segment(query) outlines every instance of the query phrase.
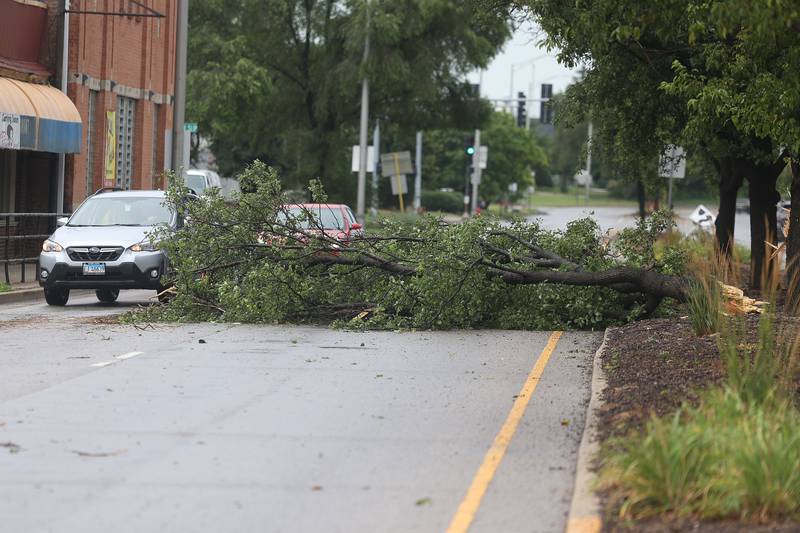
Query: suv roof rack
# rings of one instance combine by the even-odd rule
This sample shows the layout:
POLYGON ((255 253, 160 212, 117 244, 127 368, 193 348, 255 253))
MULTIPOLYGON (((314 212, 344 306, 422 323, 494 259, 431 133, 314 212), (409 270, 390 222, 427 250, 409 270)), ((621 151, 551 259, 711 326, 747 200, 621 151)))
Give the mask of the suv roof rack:
POLYGON ((114 192, 122 191, 126 190, 118 187, 105 187, 97 190, 93 195, 97 195, 109 192, 114 192))

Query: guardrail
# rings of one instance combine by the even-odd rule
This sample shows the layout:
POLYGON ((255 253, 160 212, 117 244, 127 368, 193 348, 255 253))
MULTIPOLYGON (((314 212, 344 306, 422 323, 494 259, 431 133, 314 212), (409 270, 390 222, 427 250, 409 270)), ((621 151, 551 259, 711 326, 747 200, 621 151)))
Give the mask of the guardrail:
MULTIPOLYGON (((56 226, 56 221, 58 217, 68 216, 68 214, 49 213, 0 213, 0 264, 2 264, 6 284, 12 284, 10 269, 10 265, 20 265, 20 279, 21 283, 26 283, 26 266, 31 264, 36 265, 43 241, 52 234, 56 226)), ((34 277, 38 281, 38 268, 34 277)))

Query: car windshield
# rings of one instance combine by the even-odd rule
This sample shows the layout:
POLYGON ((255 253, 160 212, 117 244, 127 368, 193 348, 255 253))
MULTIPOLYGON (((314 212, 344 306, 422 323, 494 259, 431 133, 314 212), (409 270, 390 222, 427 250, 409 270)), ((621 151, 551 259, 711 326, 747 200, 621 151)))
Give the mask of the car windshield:
MULTIPOLYGON (((300 206, 288 208, 288 216, 296 220, 297 226, 303 229, 312 229, 320 227, 324 229, 344 229, 344 220, 341 211, 338 207, 317 206, 301 207, 300 206), (312 216, 316 219, 314 223, 310 223, 306 218, 305 212, 310 212, 312 216)), ((285 221, 285 215, 279 214, 279 221, 285 221)))
POLYGON ((171 211, 163 204, 164 199, 159 197, 124 196, 108 197, 99 196, 90 198, 82 204, 69 220, 68 226, 153 226, 161 224, 169 224, 172 219, 171 211))
POLYGON ((199 195, 202 194, 205 189, 205 177, 201 175, 188 174, 186 177, 186 186, 197 194, 199 195))

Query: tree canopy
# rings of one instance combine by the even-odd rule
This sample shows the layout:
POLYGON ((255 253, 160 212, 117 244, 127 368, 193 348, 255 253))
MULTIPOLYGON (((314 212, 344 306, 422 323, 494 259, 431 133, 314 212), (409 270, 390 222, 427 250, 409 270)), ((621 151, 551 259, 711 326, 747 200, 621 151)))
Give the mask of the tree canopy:
POLYGON ((371 82, 371 115, 409 131, 434 127, 475 128, 489 117, 489 104, 474 98, 466 81, 466 73, 487 65, 511 33, 507 14, 499 11, 489 14, 476 10, 473 3, 454 0, 402 0, 365 2, 324 0, 234 0, 195 0, 190 14, 189 59, 189 116, 211 140, 221 171, 231 173, 258 157, 279 168, 286 183, 296 186, 318 176, 333 196, 346 201, 356 194, 351 184, 349 147, 357 142, 357 128, 360 106, 360 81, 365 74, 371 82), (366 64, 363 60, 369 6, 370 55, 366 64))

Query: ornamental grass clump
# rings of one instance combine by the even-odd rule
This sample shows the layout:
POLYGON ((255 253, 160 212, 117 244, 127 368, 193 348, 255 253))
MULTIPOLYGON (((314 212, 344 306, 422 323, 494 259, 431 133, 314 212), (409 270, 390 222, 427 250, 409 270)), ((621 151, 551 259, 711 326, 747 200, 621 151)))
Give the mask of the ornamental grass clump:
POLYGON ((602 482, 620 504, 620 517, 636 519, 665 514, 678 517, 715 518, 732 518, 758 522, 788 518, 800 519, 800 415, 790 400, 771 397, 758 404, 745 399, 733 388, 725 387, 709 392, 698 407, 684 407, 669 418, 652 418, 642 434, 616 441, 617 452, 607 460, 602 473, 602 482))
POLYGON ((685 405, 671 416, 660 418, 653 416, 642 431, 613 441, 606 447, 611 450, 604 462, 601 479, 619 505, 620 517, 635 519, 659 515, 715 519, 731 518, 755 522, 800 518, 800 412, 797 408, 796 386, 800 364, 800 336, 794 322, 786 321, 787 326, 777 327, 774 308, 768 306, 760 316, 756 343, 748 342, 744 318, 738 317, 721 319, 718 345, 725 371, 724 386, 705 392, 698 406, 685 405))

